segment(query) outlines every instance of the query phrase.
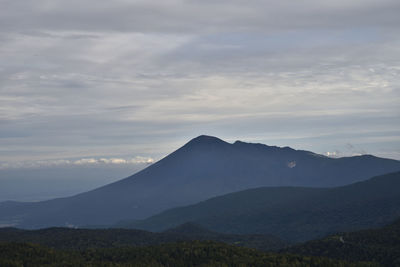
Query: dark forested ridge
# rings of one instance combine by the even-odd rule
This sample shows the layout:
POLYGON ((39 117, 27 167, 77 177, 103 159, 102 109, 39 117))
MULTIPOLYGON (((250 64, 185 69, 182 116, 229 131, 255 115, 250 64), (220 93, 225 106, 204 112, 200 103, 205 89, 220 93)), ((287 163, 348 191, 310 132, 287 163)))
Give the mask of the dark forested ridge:
MULTIPOLYGON (((125 266, 382 266, 393 267, 400 266, 400 219, 395 222, 383 228, 336 234, 320 240, 311 241, 283 249, 278 252, 268 252, 209 241, 181 241, 176 243, 171 239, 157 240, 168 243, 150 246, 157 238, 150 239, 152 233, 141 231, 114 229, 94 230, 55 228, 32 231, 13 229, 3 229, 0 241, 0 266, 125 266), (130 241, 129 233, 137 236, 141 234, 140 238, 142 246, 137 246, 130 241), (20 242, 25 240, 40 242, 41 245, 20 242), (19 243, 9 241, 20 241, 19 243)), ((218 234, 190 223, 165 231, 171 234, 182 234, 204 236, 212 236, 218 234)))
POLYGON ((0 243, 0 266, 9 267, 29 266, 33 267, 40 266, 117 266, 163 267, 172 266, 176 267, 209 266, 217 267, 240 266, 266 267, 283 266, 324 266, 328 267, 332 266, 348 266, 352 267, 363 266, 378 266, 377 264, 371 263, 351 263, 327 258, 271 253, 266 253, 251 249, 232 246, 220 243, 195 241, 191 242, 185 242, 146 247, 131 247, 100 249, 91 249, 80 251, 64 251, 47 248, 39 245, 20 243, 0 243))
POLYGON ((330 236, 323 239, 310 241, 303 244, 294 246, 282 251, 289 253, 329 257, 349 261, 375 261, 389 267, 400 266, 400 218, 397 221, 385 227, 377 229, 372 229, 346 233, 341 233, 330 236))
POLYGON ((45 227, 73 225, 77 226, 114 224, 121 220, 134 219, 143 219, 171 208, 196 203, 217 196, 246 189, 264 186, 289 186, 330 187, 344 185, 359 181, 365 180, 372 176, 400 170, 400 161, 380 158, 368 155, 340 158, 330 158, 307 151, 297 150, 287 147, 279 147, 248 143, 238 141, 232 144, 211 136, 199 136, 166 157, 132 176, 94 190, 71 197, 33 203, 25 203, 11 202, 0 203, 0 225, 6 225, 32 229, 45 227))
POLYGON ((352 231, 385 225, 400 217, 400 172, 380 176, 361 182, 346 186, 334 188, 321 188, 273 187, 252 189, 217 197, 194 205, 173 209, 141 221, 133 222, 124 226, 128 227, 159 231, 191 221, 217 232, 248 234, 255 233, 272 234, 284 239, 292 241, 304 241, 322 237, 334 233, 344 231, 352 231))
POLYGON ((0 228, 0 242, 24 242, 40 244, 49 247, 59 249, 65 249, 82 250, 90 248, 107 248, 129 246, 145 246, 162 244, 181 241, 205 240, 221 242, 238 246, 243 246, 268 251, 280 249, 287 246, 287 243, 276 237, 269 235, 241 235, 223 234, 209 231, 194 224, 186 224, 162 233, 154 233, 140 230, 116 229, 81 229, 59 228, 51 228, 36 230, 24 230, 13 228, 0 228))

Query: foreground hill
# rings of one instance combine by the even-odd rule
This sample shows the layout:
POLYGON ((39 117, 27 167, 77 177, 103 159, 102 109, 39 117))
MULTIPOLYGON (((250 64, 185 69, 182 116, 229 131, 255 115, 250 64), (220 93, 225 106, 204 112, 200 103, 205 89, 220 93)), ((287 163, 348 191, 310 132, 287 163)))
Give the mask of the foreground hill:
POLYGON ((34 243, 57 249, 64 249, 83 250, 91 248, 108 248, 130 246, 143 246, 156 245, 181 241, 195 241, 193 240, 213 241, 259 249, 269 251, 281 249, 287 246, 287 243, 274 236, 268 235, 242 235, 222 234, 210 231, 191 223, 188 223, 169 230, 163 233, 155 233, 138 230, 116 229, 81 229, 59 228, 51 228, 36 230, 24 230, 13 228, 4 228, 0 229, 0 242, 7 242, 34 243))
POLYGON ((384 159, 368 155, 362 156, 333 159, 307 151, 295 150, 288 147, 281 148, 267 145, 246 143, 238 141, 233 144, 228 143, 214 137, 206 136, 199 136, 168 156, 140 172, 130 177, 94 190, 71 197, 57 199, 35 203, 26 203, 10 202, 0 203, 0 225, 7 225, 28 228, 38 228, 71 225, 80 226, 98 224, 102 225, 111 224, 124 219, 142 219, 170 208, 191 204, 216 196, 246 189, 264 186, 292 186, 329 187, 343 185, 364 180, 372 176, 400 170, 400 161, 384 159))
POLYGON ((346 233, 341 233, 330 236, 320 240, 315 240, 283 250, 282 252, 306 255, 321 256, 339 259, 349 261, 375 261, 380 263, 385 266, 391 267, 396 266, 400 266, 400 218, 397 221, 385 227, 378 229, 372 229, 346 233))
POLYGON ((135 248, 131 247, 104 249, 93 249, 81 251, 68 251, 56 250, 37 245, 30 244, 10 243, 0 243, 0 266, 112 266, 163 267, 171 266, 178 267, 207 266, 219 267, 230 266, 250 266, 254 267, 297 266, 301 267, 316 266, 348 266, 352 267, 365 266, 378 266, 373 263, 352 263, 326 258, 260 252, 254 249, 242 248, 214 242, 203 242, 196 241, 192 242, 187 242, 147 247, 139 247, 135 248))
POLYGON ((160 231, 187 222, 194 222, 214 231, 239 234, 259 233, 276 235, 281 238, 292 241, 303 241, 322 237, 328 234, 343 231, 350 231, 385 225, 400 217, 400 172, 396 172, 346 186, 334 188, 307 188, 285 187, 271 187, 252 189, 229 194, 204 201, 194 205, 172 209, 151 217, 145 220, 122 224, 118 226, 130 227, 155 231, 160 231))

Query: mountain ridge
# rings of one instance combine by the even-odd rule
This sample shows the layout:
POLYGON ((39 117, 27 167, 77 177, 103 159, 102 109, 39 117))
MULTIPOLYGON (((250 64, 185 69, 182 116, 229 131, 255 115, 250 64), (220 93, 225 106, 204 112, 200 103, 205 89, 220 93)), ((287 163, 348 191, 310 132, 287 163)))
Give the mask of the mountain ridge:
POLYGON ((212 231, 234 234, 272 234, 289 241, 296 242, 318 238, 331 233, 342 231, 352 231, 385 225, 400 216, 400 172, 374 177, 368 180, 341 187, 331 188, 271 187, 263 187, 236 192, 202 201, 197 204, 171 209, 143 220, 118 225, 118 227, 130 227, 154 231, 158 231, 188 222, 192 222, 212 231))
POLYGON ((121 180, 90 191, 69 197, 33 203, 0 203, 0 224, 29 228, 39 228, 57 226, 73 225, 77 226, 99 224, 104 225, 127 219, 143 219, 173 207, 191 204, 216 196, 247 189, 265 186, 291 186, 332 187, 351 183, 367 179, 372 176, 394 171, 400 170, 400 161, 366 156, 333 159, 307 151, 297 150, 288 147, 282 148, 260 144, 255 144, 238 141, 232 144, 215 137, 202 135, 191 140, 167 156, 141 171, 121 180))

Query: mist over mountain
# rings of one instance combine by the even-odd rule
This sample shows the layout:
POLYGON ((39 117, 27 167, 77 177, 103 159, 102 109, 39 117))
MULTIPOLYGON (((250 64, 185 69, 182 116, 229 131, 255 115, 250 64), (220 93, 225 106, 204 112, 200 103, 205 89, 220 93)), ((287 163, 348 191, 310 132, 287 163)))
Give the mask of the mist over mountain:
POLYGON ((248 143, 238 141, 231 144, 212 136, 199 136, 166 157, 143 170, 129 177, 94 190, 71 197, 33 203, 4 202, 0 204, 0 224, 29 228, 72 225, 76 226, 115 223, 122 220, 142 219, 170 208, 191 204, 213 197, 242 190, 264 186, 289 186, 330 187, 344 185, 359 181, 365 180, 373 176, 400 170, 400 161, 380 158, 369 155, 341 158, 330 158, 307 151, 297 150, 287 147, 279 147, 248 143))

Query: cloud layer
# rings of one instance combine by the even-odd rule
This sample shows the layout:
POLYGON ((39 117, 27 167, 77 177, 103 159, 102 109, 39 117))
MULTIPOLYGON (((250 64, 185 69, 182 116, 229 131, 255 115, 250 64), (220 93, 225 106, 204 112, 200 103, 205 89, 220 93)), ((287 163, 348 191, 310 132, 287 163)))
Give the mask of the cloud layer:
POLYGON ((14 169, 29 168, 27 169, 36 168, 46 168, 59 167, 78 166, 80 167, 85 166, 108 165, 123 165, 150 164, 154 163, 154 159, 147 157, 142 157, 138 156, 133 158, 86 158, 70 160, 71 159, 46 160, 34 161, 12 162, 0 162, 0 170, 14 169))
POLYGON ((198 0, 146 1, 54 1, 35 0, 17 1, 5 0, 0 11, 0 161, 15 165, 19 162, 39 162, 51 158, 126 159, 128 155, 145 155, 150 158, 160 158, 193 137, 205 133, 219 136, 228 140, 238 139, 312 150, 321 153, 338 150, 351 154, 345 144, 352 143, 364 152, 400 159, 400 4, 396 0, 316 1, 202 1, 198 0))

